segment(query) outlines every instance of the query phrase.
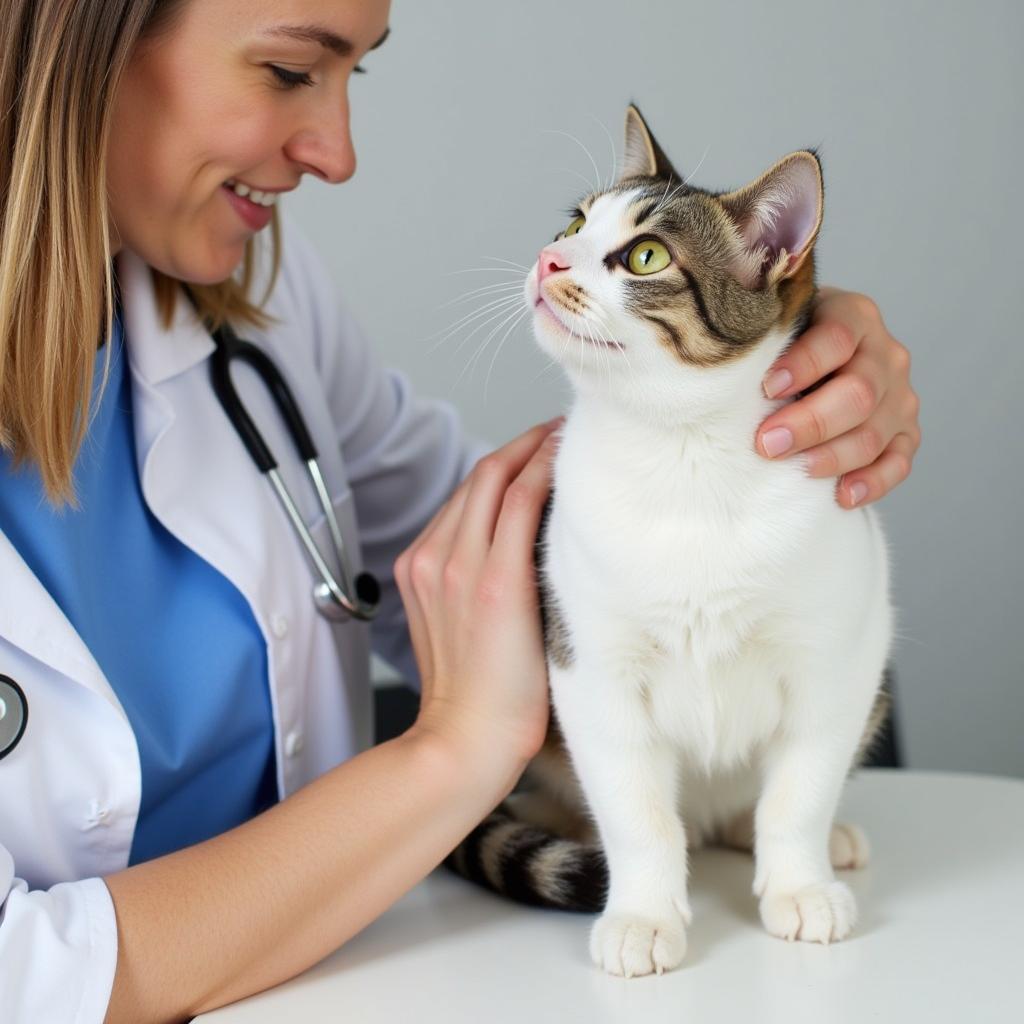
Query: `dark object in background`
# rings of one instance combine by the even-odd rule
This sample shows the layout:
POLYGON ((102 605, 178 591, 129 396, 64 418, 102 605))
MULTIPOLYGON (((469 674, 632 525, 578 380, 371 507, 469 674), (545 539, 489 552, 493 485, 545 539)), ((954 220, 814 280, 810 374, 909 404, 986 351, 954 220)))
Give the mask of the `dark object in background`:
MULTIPOLYGON (((398 736, 411 726, 417 716, 419 705, 419 694, 405 684, 399 684, 375 688, 376 742, 380 743, 398 736)), ((880 767, 901 768, 903 764, 897 717, 898 697, 896 685, 896 670, 890 662, 886 670, 889 677, 888 687, 892 697, 892 709, 869 753, 864 763, 864 767, 880 767)))
POLYGON ((409 728, 415 720, 419 710, 419 694, 403 682, 376 687, 374 691, 375 715, 375 743, 381 743, 399 736, 409 728))
POLYGON ((904 767, 900 736, 898 708, 897 673, 894 665, 890 662, 886 665, 887 687, 892 701, 889 714, 880 729, 877 737, 864 761, 864 767, 877 767, 900 768, 904 767))

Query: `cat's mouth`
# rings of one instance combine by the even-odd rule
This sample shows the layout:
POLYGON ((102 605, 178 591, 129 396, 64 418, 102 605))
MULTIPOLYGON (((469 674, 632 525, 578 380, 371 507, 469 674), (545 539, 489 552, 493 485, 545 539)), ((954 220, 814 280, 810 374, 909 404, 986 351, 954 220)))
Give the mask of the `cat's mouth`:
POLYGON ((551 303, 539 293, 533 307, 535 314, 539 311, 552 323, 563 332, 572 336, 587 344, 595 347, 621 351, 624 347, 621 343, 611 340, 592 337, 568 326, 561 318, 551 303))

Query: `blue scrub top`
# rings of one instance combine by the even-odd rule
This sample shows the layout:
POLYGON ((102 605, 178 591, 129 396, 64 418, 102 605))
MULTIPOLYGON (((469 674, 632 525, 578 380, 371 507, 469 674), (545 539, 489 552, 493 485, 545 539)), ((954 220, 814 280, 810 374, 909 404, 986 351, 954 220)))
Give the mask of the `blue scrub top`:
MULTIPOLYGON (((14 471, 9 456, 0 449, 0 527, 84 640, 123 705, 138 741, 142 775, 141 807, 130 856, 132 864, 199 842, 241 823, 277 801, 266 645, 247 601, 225 577, 168 532, 146 507, 136 465, 129 373, 119 313, 112 341, 108 384, 90 411, 92 420, 73 472, 80 508, 54 511, 46 502, 39 474, 31 465, 14 471)), ((106 350, 98 351, 94 373, 94 400, 102 377, 106 350)))

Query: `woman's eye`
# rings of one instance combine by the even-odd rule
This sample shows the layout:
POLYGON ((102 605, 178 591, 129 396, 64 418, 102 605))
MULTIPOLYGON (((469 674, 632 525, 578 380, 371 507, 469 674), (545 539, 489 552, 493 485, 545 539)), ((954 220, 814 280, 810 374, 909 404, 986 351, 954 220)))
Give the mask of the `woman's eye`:
POLYGON ((300 85, 313 85, 313 80, 310 74, 306 72, 301 73, 288 71, 288 70, 272 64, 268 66, 278 80, 287 88, 293 88, 300 85))
POLYGON ((585 219, 583 216, 579 216, 571 222, 571 223, 565 230, 562 237, 568 237, 576 234, 585 226, 585 219))
POLYGON ((672 261, 670 253, 662 243, 652 240, 648 240, 635 245, 630 251, 627 258, 627 266, 632 273, 639 275, 647 275, 659 272, 669 266, 672 261))

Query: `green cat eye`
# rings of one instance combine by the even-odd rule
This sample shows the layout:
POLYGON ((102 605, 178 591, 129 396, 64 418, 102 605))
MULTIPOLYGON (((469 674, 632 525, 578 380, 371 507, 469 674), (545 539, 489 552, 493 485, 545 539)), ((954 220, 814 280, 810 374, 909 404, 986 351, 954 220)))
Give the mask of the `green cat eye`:
POLYGON ((628 267, 634 274, 647 275, 658 272, 666 268, 672 261, 670 253, 662 243, 652 240, 646 240, 633 247, 628 256, 628 267))
POLYGON ((563 237, 568 237, 577 234, 582 229, 585 224, 585 218, 581 216, 573 220, 563 233, 563 237))

